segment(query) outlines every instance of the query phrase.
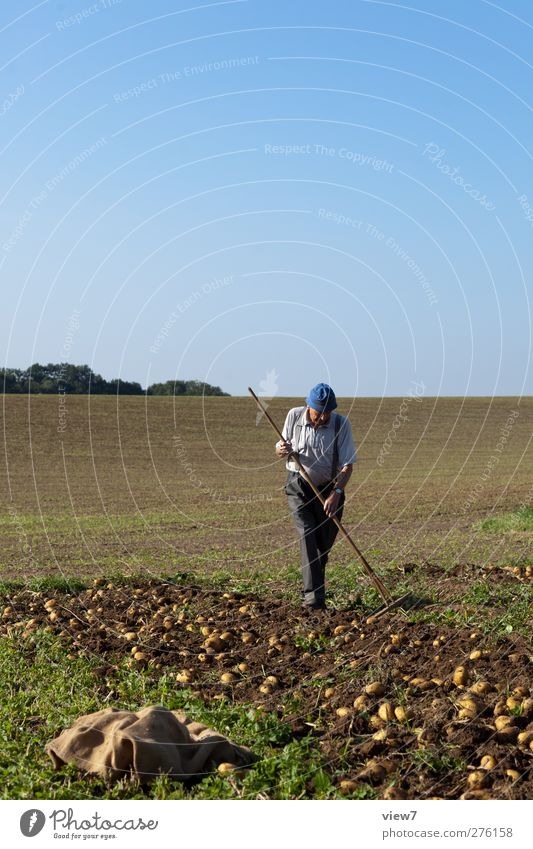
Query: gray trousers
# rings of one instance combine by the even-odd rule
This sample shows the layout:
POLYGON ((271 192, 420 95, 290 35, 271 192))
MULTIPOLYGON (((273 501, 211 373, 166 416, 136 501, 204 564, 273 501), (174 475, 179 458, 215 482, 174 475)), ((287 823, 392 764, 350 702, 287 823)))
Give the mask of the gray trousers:
MULTIPOLYGON (((288 498, 288 504, 300 540, 301 564, 303 583, 303 602, 308 605, 323 605, 325 601, 325 570, 329 553, 337 535, 338 530, 336 525, 325 513, 322 505, 307 482, 297 472, 289 472, 287 481, 284 488, 288 498)), ((317 488, 325 498, 331 493, 333 486, 331 482, 317 488)), ((344 492, 340 497, 339 506, 336 512, 336 518, 340 521, 342 516, 345 498, 344 492)))

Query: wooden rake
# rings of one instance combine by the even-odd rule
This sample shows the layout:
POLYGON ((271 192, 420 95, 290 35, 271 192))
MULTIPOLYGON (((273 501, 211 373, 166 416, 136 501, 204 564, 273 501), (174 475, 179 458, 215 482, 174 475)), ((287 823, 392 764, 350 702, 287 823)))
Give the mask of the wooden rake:
MULTIPOLYGON (((385 604, 367 618, 366 623, 370 624, 387 612, 394 609, 401 608, 403 603, 411 596, 410 592, 394 600, 391 594, 371 567, 365 557, 348 532, 337 518, 333 516, 331 518, 344 538, 351 546, 359 558, 367 575, 382 598, 385 604)), ((288 456, 295 462, 299 469, 300 474, 309 485, 324 507, 325 500, 300 462, 297 453, 291 452, 288 456)), ((283 435, 263 404, 250 386, 248 390, 260 409, 266 417, 277 434, 280 440, 285 441, 283 435)))

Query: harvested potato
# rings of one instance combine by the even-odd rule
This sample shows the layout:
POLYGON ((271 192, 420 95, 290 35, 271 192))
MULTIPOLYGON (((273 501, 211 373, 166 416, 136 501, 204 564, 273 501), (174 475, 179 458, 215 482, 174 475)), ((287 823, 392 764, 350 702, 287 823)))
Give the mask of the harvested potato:
POLYGON ((385 694, 385 688, 381 682, 370 682, 365 688, 365 693, 370 696, 379 697, 385 694))
POLYGON ((514 781, 518 781, 521 777, 521 775, 517 770, 511 769, 507 769, 505 773, 506 775, 514 781))
POLYGON ((380 784, 386 776, 387 772, 383 765, 379 763, 374 762, 368 764, 367 767, 360 772, 357 777, 360 781, 364 781, 373 784, 380 784))
POLYGON ((326 687, 324 691, 324 697, 328 699, 333 697, 335 693, 335 691, 333 687, 326 687))
POLYGON ((453 683, 457 686, 465 686, 468 682, 468 674, 466 668, 463 666, 458 666, 455 670, 453 674, 452 679, 453 683))
POLYGON ((219 636, 215 635, 210 635, 205 641, 204 646, 207 648, 213 648, 217 652, 223 651, 224 647, 224 643, 219 636))
POLYGON ((490 755, 486 755, 481 758, 480 763, 480 767, 485 770, 489 770, 493 769, 496 765, 496 760, 494 756, 490 755))
POLYGON ((474 699, 470 697, 464 697, 457 701, 460 709, 459 714, 460 718, 473 718, 482 710, 482 706, 474 699))
POLYGON ((467 780, 467 785, 475 787, 482 787, 487 781, 487 775, 485 770, 475 770, 468 775, 467 780))
POLYGON ((500 730, 508 726, 514 725, 515 721, 515 718, 510 716, 501 714, 496 717, 494 723, 496 730, 500 730))
POLYGON ((358 789, 359 785, 357 781, 351 780, 342 780, 339 785, 339 789, 342 795, 348 795, 354 792, 358 789))
POLYGON ((378 730, 372 735, 372 739, 373 739, 379 742, 384 741, 386 740, 388 736, 388 732, 386 728, 382 728, 378 730))
POLYGON ((521 707, 522 711, 522 715, 529 719, 533 718, 533 698, 525 698, 522 703, 521 707))
POLYGON ((225 672, 220 675, 220 681, 225 684, 230 684, 235 682, 236 678, 235 674, 231 672, 225 672))
POLYGON ((470 686, 470 691, 476 694, 484 695, 493 691, 494 689, 493 685, 488 682, 489 681, 479 680, 470 686))
POLYGON ((466 709, 461 708, 458 712, 457 716, 459 720, 463 720, 470 719, 474 718, 476 714, 471 711, 467 709, 466 709))
POLYGON ((182 671, 176 674, 176 680, 180 683, 188 683, 192 680, 192 676, 190 672, 186 670, 182 670, 182 671))
POLYGON ((408 722, 412 717, 412 712, 410 709, 400 705, 394 708, 394 713, 395 717, 398 722, 408 722))
POLYGON ((493 713, 495 717, 502 715, 506 715, 507 708, 505 700, 499 699, 496 703, 493 709, 493 713))
POLYGON ((393 720, 395 716, 392 706, 389 702, 385 702, 379 706, 378 711, 378 716, 383 720, 387 722, 393 720))
POLYGON ((364 711, 368 709, 370 704, 370 700, 366 694, 362 694, 357 696, 353 703, 354 708, 359 711, 364 711))
POLYGON ((342 706, 338 708, 337 707, 336 712, 337 716, 341 718, 345 718, 351 715, 352 713, 352 709, 346 706, 342 706))
POLYGON ((227 762, 223 762, 218 765, 217 770, 219 774, 223 775, 234 774, 232 775, 238 774, 239 770, 236 764, 231 763, 227 762))
POLYGON ((234 636, 232 632, 230 631, 225 631, 220 634, 220 639, 224 642, 228 642, 232 640, 234 636))
POLYGON ((412 687, 422 691, 425 691, 432 688, 434 686, 433 681, 419 677, 415 677, 411 679, 410 678, 409 683, 410 687, 412 687))
POLYGON ((519 733, 517 737, 517 741, 519 745, 528 747, 533 740, 533 730, 526 730, 519 733))
POLYGON ((513 698, 522 700, 529 696, 529 688, 523 686, 519 686, 514 688, 511 694, 513 698))
POLYGON ((402 800, 406 798, 406 793, 399 788, 391 784, 383 793, 383 799, 390 800, 402 800))
POLYGON ((133 656, 136 661, 138 662, 142 662, 147 660, 149 656, 145 653, 141 651, 137 651, 133 656))

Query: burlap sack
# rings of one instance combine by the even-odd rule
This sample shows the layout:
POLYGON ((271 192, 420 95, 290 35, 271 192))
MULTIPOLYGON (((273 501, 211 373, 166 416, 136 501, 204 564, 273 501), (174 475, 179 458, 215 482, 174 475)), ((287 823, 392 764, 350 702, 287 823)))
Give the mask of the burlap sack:
POLYGON ((58 770, 63 764, 73 762, 84 771, 113 779, 134 775, 147 784, 162 772, 185 781, 199 779, 225 761, 243 767, 257 759, 249 749, 235 744, 206 726, 188 719, 183 713, 156 706, 148 706, 136 712, 111 708, 79 717, 73 725, 47 744, 46 749, 58 770))

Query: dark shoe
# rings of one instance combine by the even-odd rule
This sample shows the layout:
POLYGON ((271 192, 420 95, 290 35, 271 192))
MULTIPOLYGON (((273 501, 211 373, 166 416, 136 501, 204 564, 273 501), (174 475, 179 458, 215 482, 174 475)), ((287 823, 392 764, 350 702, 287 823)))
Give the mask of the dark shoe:
POLYGON ((327 608, 325 602, 318 604, 310 604, 302 603, 302 610, 308 612, 325 611, 327 608))

